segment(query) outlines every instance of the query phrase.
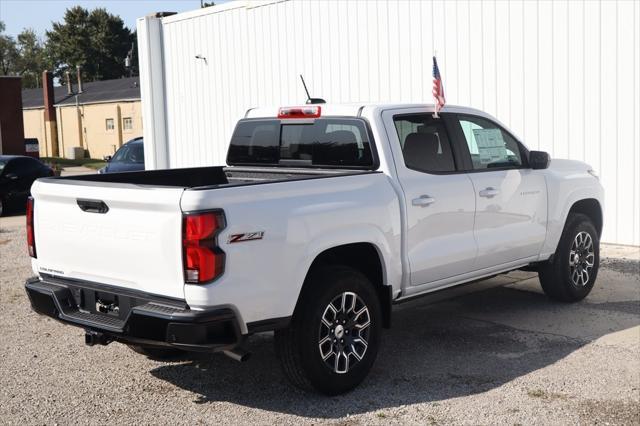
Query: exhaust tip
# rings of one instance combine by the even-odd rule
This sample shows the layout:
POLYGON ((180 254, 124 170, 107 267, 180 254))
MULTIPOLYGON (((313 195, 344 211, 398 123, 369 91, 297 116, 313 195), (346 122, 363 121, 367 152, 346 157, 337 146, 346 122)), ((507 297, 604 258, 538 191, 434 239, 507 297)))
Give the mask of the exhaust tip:
POLYGON ((251 353, 241 348, 233 348, 235 349, 227 350, 223 351, 224 354, 230 358, 236 361, 240 362, 244 362, 248 360, 251 356, 251 353))

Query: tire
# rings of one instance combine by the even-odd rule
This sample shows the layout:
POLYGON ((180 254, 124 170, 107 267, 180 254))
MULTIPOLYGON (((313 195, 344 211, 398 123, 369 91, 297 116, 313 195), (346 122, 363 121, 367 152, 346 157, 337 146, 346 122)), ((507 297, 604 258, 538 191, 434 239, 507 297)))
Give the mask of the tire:
POLYGON ((5 204, 4 200, 0 197, 0 217, 2 216, 4 211, 5 205, 5 204))
POLYGON ((377 293, 372 283, 360 272, 346 266, 328 266, 312 271, 292 319, 290 327, 275 332, 275 347, 285 376, 296 386, 303 390, 319 392, 328 395, 336 395, 350 391, 362 382, 369 372, 375 360, 379 347, 382 319, 380 303, 377 293))
POLYGON ((153 360, 164 360, 164 361, 177 359, 182 356, 185 352, 175 348, 170 348, 150 346, 127 345, 130 349, 137 353, 145 356, 153 360))
POLYGON ((576 302, 585 298, 591 291, 596 280, 599 267, 599 236, 593 223, 589 217, 583 214, 570 214, 566 223, 556 251, 551 260, 542 264, 539 270, 539 277, 544 293, 552 299, 563 302, 576 302))

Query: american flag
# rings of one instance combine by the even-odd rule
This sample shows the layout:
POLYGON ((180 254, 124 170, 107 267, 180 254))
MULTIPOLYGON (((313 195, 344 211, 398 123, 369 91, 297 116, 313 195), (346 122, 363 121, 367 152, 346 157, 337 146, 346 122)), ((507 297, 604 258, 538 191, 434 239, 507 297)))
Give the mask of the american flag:
POLYGON ((437 57, 433 56, 433 86, 432 93, 434 98, 436 115, 442 108, 445 104, 446 101, 441 77, 436 58, 437 57))

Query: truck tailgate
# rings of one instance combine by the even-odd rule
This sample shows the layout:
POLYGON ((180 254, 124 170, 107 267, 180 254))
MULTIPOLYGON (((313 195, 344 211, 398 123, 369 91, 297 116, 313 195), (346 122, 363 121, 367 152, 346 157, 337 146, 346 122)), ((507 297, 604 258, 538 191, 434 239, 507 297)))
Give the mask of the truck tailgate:
POLYGON ((84 280, 132 289, 169 297, 184 298, 184 284, 181 247, 182 219, 180 200, 184 189, 175 187, 154 187, 125 184, 82 182, 69 180, 59 183, 53 180, 38 180, 33 186, 35 239, 37 258, 34 264, 38 272, 67 278, 84 280))

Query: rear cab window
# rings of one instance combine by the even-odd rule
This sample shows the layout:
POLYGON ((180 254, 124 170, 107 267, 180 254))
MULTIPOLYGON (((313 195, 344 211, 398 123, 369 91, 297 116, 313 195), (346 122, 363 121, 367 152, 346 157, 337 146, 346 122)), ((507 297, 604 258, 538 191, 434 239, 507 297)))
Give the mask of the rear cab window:
POLYGON ((290 120, 268 119, 248 119, 239 121, 232 136, 227 158, 227 164, 237 166, 255 165, 270 166, 336 168, 350 168, 372 170, 377 168, 372 141, 365 121, 357 118, 328 117, 313 119, 290 120))

